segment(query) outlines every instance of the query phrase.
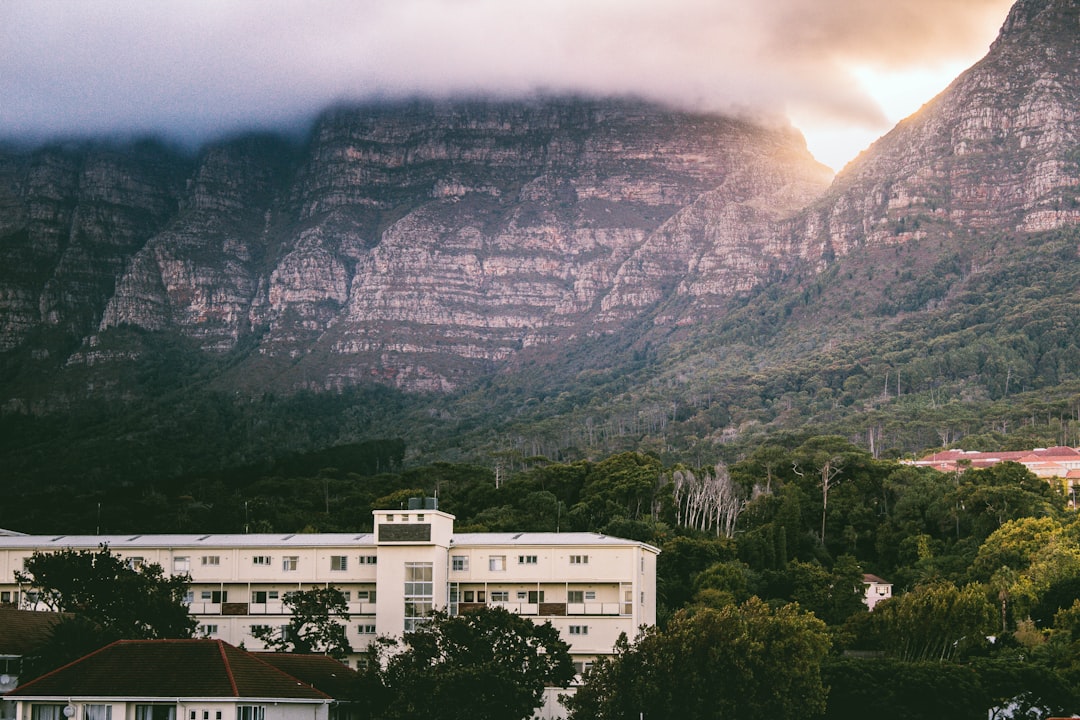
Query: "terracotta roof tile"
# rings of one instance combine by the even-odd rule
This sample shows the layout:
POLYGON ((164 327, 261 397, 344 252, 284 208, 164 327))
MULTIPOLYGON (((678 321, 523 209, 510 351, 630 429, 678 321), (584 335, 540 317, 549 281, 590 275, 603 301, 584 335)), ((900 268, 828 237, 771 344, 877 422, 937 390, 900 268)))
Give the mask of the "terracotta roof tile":
POLYGON ((63 618, 65 614, 58 613, 21 610, 9 605, 0 605, 0 654, 11 655, 28 655, 43 645, 49 638, 53 627, 63 618))
POLYGON ((72 663, 17 688, 8 695, 17 696, 162 697, 247 697, 325 700, 328 696, 252 655, 219 640, 122 640, 113 643, 72 663))

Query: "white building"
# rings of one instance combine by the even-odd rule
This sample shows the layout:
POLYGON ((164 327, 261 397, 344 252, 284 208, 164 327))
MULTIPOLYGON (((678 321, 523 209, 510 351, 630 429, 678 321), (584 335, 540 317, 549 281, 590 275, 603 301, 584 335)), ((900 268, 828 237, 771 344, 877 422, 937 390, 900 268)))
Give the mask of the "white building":
POLYGON ((253 626, 281 627, 287 622, 283 601, 289 591, 333 585, 344 592, 349 602, 348 640, 360 652, 378 635, 399 636, 432 609, 443 608, 453 614, 474 605, 498 605, 541 622, 550 621, 569 644, 579 671, 599 656, 609 654, 621 632, 633 639, 639 627, 656 623, 656 548, 644 543, 590 533, 453 533, 454 516, 437 510, 431 499, 412 503, 410 510, 374 511, 374 533, 308 534, 62 536, 0 536, 0 601, 29 606, 34 601, 15 581, 14 574, 34 551, 107 548, 134 564, 157 563, 167 572, 191 574, 189 604, 203 635, 256 650, 263 646, 251 636, 253 626))
POLYGON ((873 610, 878 603, 892 597, 892 583, 872 574, 863 574, 863 581, 865 591, 864 602, 867 606, 869 610, 873 610))

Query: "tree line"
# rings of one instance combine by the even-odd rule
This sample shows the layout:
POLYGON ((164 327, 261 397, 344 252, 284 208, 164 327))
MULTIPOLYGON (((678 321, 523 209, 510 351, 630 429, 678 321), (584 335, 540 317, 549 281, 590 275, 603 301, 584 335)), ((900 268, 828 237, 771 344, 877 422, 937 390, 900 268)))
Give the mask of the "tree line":
MULTIPOLYGON (((930 717, 932 708, 989 708, 1008 700, 1061 711, 1080 701, 1080 522, 1059 488, 1012 463, 946 474, 878 458, 841 438, 825 436, 790 444, 763 444, 737 463, 702 467, 666 466, 655 456, 625 452, 598 462, 544 463, 502 479, 488 467, 448 464, 365 477, 327 468, 310 478, 262 478, 241 489, 247 512, 233 499, 231 522, 269 531, 365 529, 372 508, 395 508, 415 494, 438 495, 441 509, 457 515, 457 531, 596 531, 658 545, 658 624, 639 637, 622 639, 613 656, 596 664, 571 704, 577 717, 624 717, 635 698, 657 714, 703 715, 724 709, 724 717, 805 716, 844 717, 839 708, 856 708, 876 691, 913 717, 930 717), (866 611, 863 573, 874 573, 894 583, 894 598, 866 611)), ((294 642, 312 636, 303 611, 298 614, 289 649, 332 652, 331 645, 294 642)), ((320 598, 313 607, 333 607, 332 598, 320 598)))

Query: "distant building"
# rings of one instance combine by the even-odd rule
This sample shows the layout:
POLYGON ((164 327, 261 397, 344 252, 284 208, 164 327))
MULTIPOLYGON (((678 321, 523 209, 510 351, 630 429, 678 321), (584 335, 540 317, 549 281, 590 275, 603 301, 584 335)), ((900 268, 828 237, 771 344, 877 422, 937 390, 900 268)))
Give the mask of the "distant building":
POLYGON ((1080 450, 1064 446, 1021 451, 991 452, 968 451, 957 449, 938 452, 907 463, 920 467, 930 467, 943 472, 954 472, 968 468, 986 468, 1001 462, 1009 461, 1021 464, 1038 477, 1043 478, 1062 488, 1068 498, 1071 507, 1076 507, 1078 489, 1080 485, 1080 450))
POLYGON ((873 610, 878 603, 892 597, 892 583, 872 574, 863 574, 863 583, 865 587, 865 592, 864 601, 869 610, 873 610))

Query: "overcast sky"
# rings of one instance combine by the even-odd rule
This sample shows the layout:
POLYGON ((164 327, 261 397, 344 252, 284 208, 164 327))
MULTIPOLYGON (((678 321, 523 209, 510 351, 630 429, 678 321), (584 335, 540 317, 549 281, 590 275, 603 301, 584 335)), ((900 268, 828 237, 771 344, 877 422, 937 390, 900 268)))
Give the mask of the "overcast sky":
POLYGON ((630 93, 701 109, 759 112, 789 117, 807 136, 814 153, 836 168, 947 85, 951 78, 984 55, 1009 10, 1010 0, 293 0, 0 0, 0 135, 41 138, 56 135, 149 132, 195 143, 247 128, 299 127, 330 102, 421 94, 561 92, 630 93))

